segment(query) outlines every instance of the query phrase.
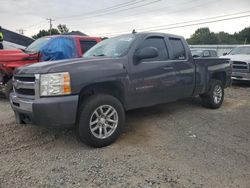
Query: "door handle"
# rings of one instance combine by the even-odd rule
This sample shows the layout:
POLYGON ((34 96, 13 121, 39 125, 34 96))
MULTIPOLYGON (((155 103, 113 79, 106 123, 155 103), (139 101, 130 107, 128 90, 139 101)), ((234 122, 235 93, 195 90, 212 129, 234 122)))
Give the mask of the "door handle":
POLYGON ((166 66, 162 68, 165 70, 173 70, 173 67, 171 66, 166 66))

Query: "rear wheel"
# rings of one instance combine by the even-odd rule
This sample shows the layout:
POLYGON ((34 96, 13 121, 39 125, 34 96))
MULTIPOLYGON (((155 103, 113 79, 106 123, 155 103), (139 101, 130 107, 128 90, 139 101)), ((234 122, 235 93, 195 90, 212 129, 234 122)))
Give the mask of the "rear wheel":
POLYGON ((77 128, 77 132, 81 141, 87 142, 90 145, 94 147, 103 147, 111 144, 117 139, 121 132, 124 123, 125 115, 123 107, 119 100, 112 96, 108 95, 94 95, 85 100, 81 105, 79 111, 79 118, 77 128))
POLYGON ((211 80, 210 87, 209 91, 205 94, 200 96, 202 100, 204 106, 207 107, 214 109, 215 109, 219 108, 222 104, 224 99, 224 88, 222 82, 218 80, 211 80))

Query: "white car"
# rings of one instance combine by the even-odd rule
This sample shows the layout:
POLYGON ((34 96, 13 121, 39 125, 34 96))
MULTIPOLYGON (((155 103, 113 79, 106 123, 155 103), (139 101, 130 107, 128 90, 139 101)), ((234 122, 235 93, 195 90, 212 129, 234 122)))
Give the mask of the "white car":
POLYGON ((250 81, 250 45, 245 45, 243 46, 239 46, 233 49, 227 54, 222 57, 225 58, 230 58, 232 61, 233 62, 232 67, 232 79, 235 80, 241 80, 250 81))

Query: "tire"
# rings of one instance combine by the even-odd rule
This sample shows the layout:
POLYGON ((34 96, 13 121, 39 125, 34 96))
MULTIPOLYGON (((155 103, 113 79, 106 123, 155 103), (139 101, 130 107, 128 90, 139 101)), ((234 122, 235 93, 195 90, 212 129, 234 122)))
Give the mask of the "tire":
POLYGON ((93 147, 97 147, 98 148, 107 146, 111 144, 116 141, 122 130, 123 125, 125 120, 125 114, 124 109, 120 101, 116 98, 110 95, 98 94, 99 95, 94 95, 88 98, 80 105, 76 130, 80 140, 88 144, 93 147), (101 114, 101 108, 104 111, 101 114))
POLYGON ((13 89, 12 80, 9 80, 6 85, 5 88, 5 94, 4 92, 6 99, 8 99, 9 101, 9 96, 13 89))
POLYGON ((211 80, 209 90, 206 94, 200 95, 200 96, 202 100, 203 106, 213 109, 215 109, 219 108, 222 104, 224 99, 224 88, 222 82, 218 80, 213 80, 215 79, 211 80))

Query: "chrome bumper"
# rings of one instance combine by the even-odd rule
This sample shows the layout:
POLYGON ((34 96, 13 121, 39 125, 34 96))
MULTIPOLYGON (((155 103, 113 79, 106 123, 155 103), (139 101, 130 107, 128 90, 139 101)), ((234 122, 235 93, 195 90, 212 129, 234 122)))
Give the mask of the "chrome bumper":
POLYGON ((10 100, 11 106, 15 112, 16 111, 17 111, 25 113, 32 113, 33 109, 32 110, 33 100, 27 99, 22 99, 17 97, 13 91, 10 95, 10 100))
POLYGON ((237 80, 250 81, 250 71, 249 73, 237 72, 232 72, 232 78, 233 80, 237 80))
POLYGON ((16 123, 19 124, 31 124, 52 127, 74 127, 76 122, 77 113, 78 107, 78 95, 63 96, 55 97, 40 98, 35 100, 18 97, 13 91, 10 95, 10 100, 11 106, 15 113, 16 123))

